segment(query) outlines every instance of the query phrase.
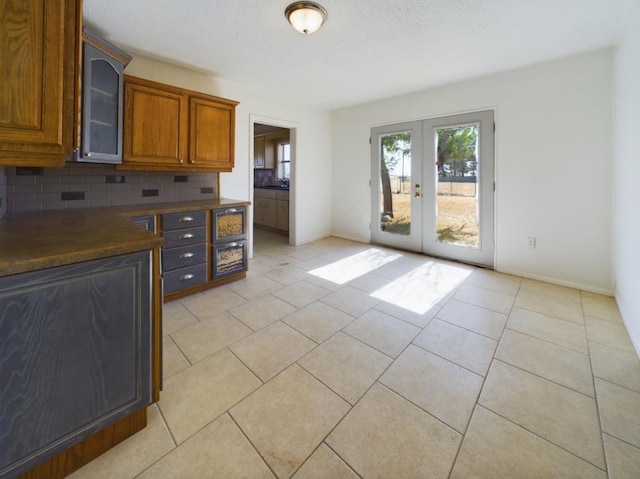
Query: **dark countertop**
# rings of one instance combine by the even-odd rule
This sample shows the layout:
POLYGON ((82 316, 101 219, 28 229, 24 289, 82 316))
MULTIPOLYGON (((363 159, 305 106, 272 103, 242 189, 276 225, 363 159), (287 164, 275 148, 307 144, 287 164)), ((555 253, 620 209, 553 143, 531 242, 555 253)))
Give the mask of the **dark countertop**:
POLYGON ((251 202, 231 199, 218 199, 214 200, 202 200, 182 202, 173 202, 124 206, 113 207, 109 209, 116 211, 123 216, 128 217, 140 216, 179 212, 207 209, 227 208, 241 206, 247 206, 251 202))
POLYGON ((0 219, 0 276, 4 276, 150 249, 161 245, 164 240, 159 236, 147 231, 125 218, 129 217, 151 215, 166 213, 231 207, 249 205, 246 201, 221 199, 216 200, 134 205, 122 207, 42 211, 7 215, 0 219))

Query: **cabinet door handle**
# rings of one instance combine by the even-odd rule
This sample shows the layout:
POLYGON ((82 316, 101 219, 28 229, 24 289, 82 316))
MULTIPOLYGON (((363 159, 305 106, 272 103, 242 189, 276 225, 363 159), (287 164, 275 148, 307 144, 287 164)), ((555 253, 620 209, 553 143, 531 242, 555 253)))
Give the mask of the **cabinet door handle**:
POLYGON ((238 245, 238 243, 237 242, 234 242, 226 244, 227 249, 228 248, 237 247, 238 245))
POLYGON ((186 259, 191 258, 196 254, 189 252, 185 253, 184 253, 179 256, 179 259, 186 259))
POLYGON ((181 235, 180 234, 179 239, 190 239, 194 237, 194 235, 190 233, 185 233, 181 235))
POLYGON ((180 223, 185 222, 190 222, 194 221, 194 218, 189 216, 183 216, 185 217, 181 217, 179 220, 180 223))
POLYGON ((236 213, 238 210, 235 208, 230 208, 225 210, 225 213, 236 213))
POLYGON ((194 278, 194 274, 185 274, 179 278, 180 281, 184 281, 189 280, 193 278, 194 278))

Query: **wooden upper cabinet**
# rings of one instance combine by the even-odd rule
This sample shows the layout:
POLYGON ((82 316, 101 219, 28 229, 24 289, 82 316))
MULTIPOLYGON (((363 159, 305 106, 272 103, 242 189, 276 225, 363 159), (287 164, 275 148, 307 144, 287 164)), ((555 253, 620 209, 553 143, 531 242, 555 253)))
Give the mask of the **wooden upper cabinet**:
POLYGON ((190 136, 189 163, 193 165, 203 165, 215 168, 220 171, 231 171, 234 165, 234 140, 235 106, 217 101, 193 96, 190 100, 190 136))
POLYGON ((137 169, 187 171, 231 171, 234 163, 235 107, 237 102, 202 94, 179 88, 125 75, 124 157, 119 169, 137 169))
POLYGON ((123 162, 133 165, 149 165, 170 166, 174 167, 184 163, 188 149, 188 98, 180 92, 171 91, 165 88, 158 88, 148 84, 135 82, 129 77, 125 77, 124 150, 123 162))
POLYGON ((79 101, 82 0, 2 0, 0 4, 0 101, 0 165, 33 166, 63 166, 66 157, 77 147, 79 101))

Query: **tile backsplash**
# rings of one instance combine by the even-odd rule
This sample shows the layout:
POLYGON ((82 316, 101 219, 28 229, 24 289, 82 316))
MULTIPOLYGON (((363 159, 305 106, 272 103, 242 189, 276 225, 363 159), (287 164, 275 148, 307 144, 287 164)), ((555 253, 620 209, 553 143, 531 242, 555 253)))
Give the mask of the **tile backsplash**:
POLYGON ((254 169, 254 186, 258 187, 259 186, 271 185, 277 183, 277 173, 275 169, 254 169))
POLYGON ((202 199, 216 199, 217 173, 190 173, 125 171, 117 170, 111 165, 75 163, 67 163, 65 167, 60 169, 46 168, 9 167, 5 169, 6 181, 0 182, 0 198, 2 198, 2 185, 6 182, 6 199, 2 200, 0 212, 4 206, 11 213, 15 212, 84 207, 96 207, 165 202, 175 202, 202 199))

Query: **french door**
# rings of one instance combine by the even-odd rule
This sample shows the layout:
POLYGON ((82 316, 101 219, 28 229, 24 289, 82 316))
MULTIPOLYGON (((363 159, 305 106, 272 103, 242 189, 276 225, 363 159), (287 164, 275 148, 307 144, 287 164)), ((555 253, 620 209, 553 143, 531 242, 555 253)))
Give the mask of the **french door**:
POLYGON ((494 260, 494 128, 493 111, 471 113, 377 127, 371 130, 372 184, 372 241, 378 243, 427 254, 492 267, 494 260))

